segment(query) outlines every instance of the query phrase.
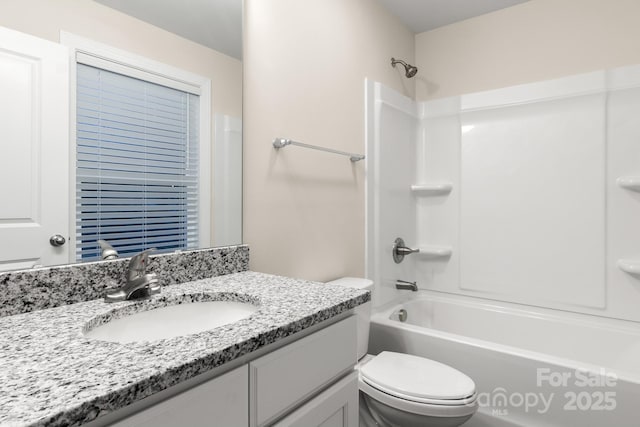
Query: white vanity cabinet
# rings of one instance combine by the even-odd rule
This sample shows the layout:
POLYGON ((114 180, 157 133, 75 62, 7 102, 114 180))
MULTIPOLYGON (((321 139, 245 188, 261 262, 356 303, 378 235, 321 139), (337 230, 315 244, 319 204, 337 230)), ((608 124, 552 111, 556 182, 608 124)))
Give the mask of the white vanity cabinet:
POLYGON ((208 426, 231 427, 295 426, 304 427, 358 427, 358 391, 357 376, 353 368, 357 360, 355 316, 351 316, 268 353, 264 354, 233 370, 180 393, 117 422, 112 426, 123 427, 208 426))

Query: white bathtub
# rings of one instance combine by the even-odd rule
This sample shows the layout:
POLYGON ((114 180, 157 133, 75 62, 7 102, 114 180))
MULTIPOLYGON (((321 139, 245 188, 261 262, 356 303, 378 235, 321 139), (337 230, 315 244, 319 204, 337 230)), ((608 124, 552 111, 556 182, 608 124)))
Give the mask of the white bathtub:
POLYGON ((603 427, 640 427, 640 325, 635 323, 515 305, 424 291, 420 291, 413 300, 378 310, 372 317, 369 352, 376 354, 384 350, 400 351, 433 359, 457 368, 475 380, 480 397, 480 412, 464 427, 532 426, 603 427), (407 311, 407 320, 403 323, 397 318, 401 308, 407 311))

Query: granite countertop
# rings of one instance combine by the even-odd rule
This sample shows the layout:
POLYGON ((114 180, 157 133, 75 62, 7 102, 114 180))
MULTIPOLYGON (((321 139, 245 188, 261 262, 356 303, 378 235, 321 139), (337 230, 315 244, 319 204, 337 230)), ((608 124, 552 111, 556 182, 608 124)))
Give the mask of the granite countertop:
POLYGON ((184 381, 339 314, 369 300, 371 295, 365 291, 247 271, 165 287, 161 294, 144 301, 107 304, 100 299, 0 318, 0 425, 23 426, 79 425, 184 381), (156 341, 122 344, 87 339, 83 334, 83 328, 96 322, 96 317, 105 321, 116 313, 142 311, 157 306, 170 305, 186 300, 236 300, 257 303, 260 307, 251 316, 237 322, 197 334, 156 341))

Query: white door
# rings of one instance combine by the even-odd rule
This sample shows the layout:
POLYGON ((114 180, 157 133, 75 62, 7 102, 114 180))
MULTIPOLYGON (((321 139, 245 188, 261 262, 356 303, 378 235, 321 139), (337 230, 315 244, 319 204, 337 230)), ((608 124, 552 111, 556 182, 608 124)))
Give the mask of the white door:
POLYGON ((27 268, 37 265, 52 265, 70 262, 69 246, 69 58, 67 48, 58 44, 0 27, 0 271, 18 268, 27 268), (68 242, 59 246, 53 246, 49 239, 56 234, 61 236, 68 242))

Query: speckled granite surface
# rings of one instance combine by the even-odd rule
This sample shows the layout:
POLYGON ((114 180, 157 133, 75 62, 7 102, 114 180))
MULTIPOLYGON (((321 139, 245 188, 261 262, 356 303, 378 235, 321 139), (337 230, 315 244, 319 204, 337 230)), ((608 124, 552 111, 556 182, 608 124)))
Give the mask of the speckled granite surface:
POLYGON ((100 300, 85 302, 0 318, 0 425, 61 426, 82 424, 221 365, 334 316, 369 300, 369 292, 246 271, 164 288, 162 293, 147 301, 107 304, 100 300), (91 327, 105 319, 113 310, 144 310, 153 305, 164 305, 183 298, 194 298, 243 300, 259 304, 259 309, 249 317, 238 322, 194 335, 150 342, 121 344, 92 340, 84 337, 82 331, 87 324, 91 327))
MULTIPOLYGON (((102 298, 107 288, 122 286, 129 259, 118 259, 111 261, 105 261, 0 273, 0 317, 102 298)), ((157 274, 163 286, 244 271, 248 270, 249 256, 249 248, 246 244, 237 246, 221 247, 168 254, 152 255, 148 271, 157 274)))

